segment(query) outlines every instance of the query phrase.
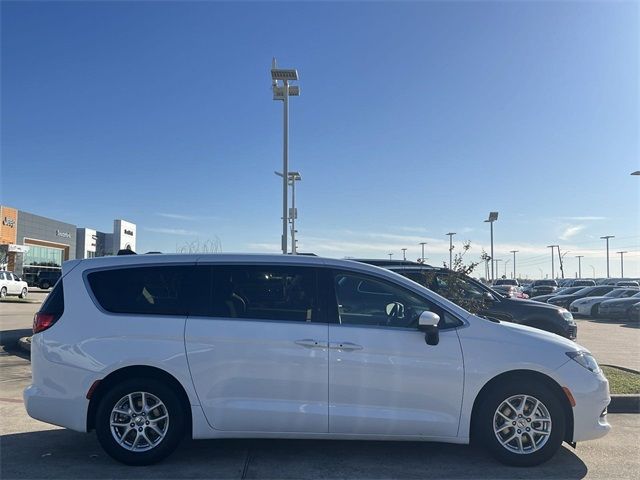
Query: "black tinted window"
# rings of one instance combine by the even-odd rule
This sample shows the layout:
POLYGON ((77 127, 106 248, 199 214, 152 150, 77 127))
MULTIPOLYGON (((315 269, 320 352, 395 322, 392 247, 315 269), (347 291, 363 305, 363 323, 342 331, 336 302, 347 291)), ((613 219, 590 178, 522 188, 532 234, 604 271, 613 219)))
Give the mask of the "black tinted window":
POLYGON ((218 317, 310 322, 319 320, 318 316, 316 288, 317 281, 315 268, 306 267, 267 266, 214 266, 214 279, 212 315, 218 317))
POLYGON ((52 314, 59 316, 63 314, 64 308, 64 297, 63 282, 59 280, 56 284, 49 294, 48 294, 39 311, 43 313, 52 314))
POLYGON ((209 281, 207 269, 190 266, 180 265, 176 266, 150 266, 115 269, 93 272, 88 275, 88 282, 98 302, 105 310, 116 313, 166 315, 188 315, 192 309, 199 307, 205 298, 207 285, 209 281))

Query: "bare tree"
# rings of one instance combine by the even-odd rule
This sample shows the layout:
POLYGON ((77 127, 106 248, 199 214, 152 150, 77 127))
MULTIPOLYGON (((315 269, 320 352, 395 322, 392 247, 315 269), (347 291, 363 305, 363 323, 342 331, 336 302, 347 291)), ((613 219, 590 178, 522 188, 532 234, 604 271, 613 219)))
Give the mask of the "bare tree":
POLYGON ((176 253, 222 253, 222 243, 219 237, 215 236, 215 238, 202 241, 198 239, 181 245, 176 244, 176 253))

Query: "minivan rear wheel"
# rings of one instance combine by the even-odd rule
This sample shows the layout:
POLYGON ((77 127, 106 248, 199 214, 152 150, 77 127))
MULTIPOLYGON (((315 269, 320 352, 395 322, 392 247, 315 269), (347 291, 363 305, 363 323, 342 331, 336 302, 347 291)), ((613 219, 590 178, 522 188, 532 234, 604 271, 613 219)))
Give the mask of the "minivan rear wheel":
POLYGON ((491 390, 485 397, 478 411, 479 416, 476 424, 477 434, 484 446, 502 463, 515 466, 531 466, 541 464, 552 458, 561 446, 565 432, 565 415, 560 399, 545 383, 524 379, 520 381, 510 381, 491 390))
POLYGON ((28 293, 28 290, 25 286, 22 290, 20 296, 19 294, 19 298, 23 299, 27 297, 28 293))
POLYGON ((135 378, 121 382, 110 389, 100 401, 96 416, 96 431, 99 442, 107 453, 116 460, 129 465, 149 465, 164 459, 176 449, 185 432, 185 413, 177 395, 169 388, 157 380, 148 378, 135 378))

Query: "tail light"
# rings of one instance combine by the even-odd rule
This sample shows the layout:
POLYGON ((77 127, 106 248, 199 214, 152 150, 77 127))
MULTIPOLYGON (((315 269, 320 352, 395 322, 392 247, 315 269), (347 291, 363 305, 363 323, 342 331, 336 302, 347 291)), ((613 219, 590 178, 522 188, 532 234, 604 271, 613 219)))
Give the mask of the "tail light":
POLYGON ((61 278, 56 284, 43 303, 40 310, 34 315, 33 326, 33 335, 48 329, 56 323, 61 317, 64 311, 64 299, 63 282, 61 278))
POLYGON ((59 317, 53 314, 39 312, 34 315, 33 326, 33 334, 41 332, 49 328, 57 321, 59 317))

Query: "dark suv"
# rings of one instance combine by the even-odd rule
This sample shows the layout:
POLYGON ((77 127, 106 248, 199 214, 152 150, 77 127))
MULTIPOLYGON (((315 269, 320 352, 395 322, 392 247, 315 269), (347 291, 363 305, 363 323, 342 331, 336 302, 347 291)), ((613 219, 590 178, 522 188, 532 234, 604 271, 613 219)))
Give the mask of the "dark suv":
POLYGON ((39 288, 44 289, 48 289, 54 285, 58 280, 61 276, 61 271, 43 271, 39 273, 35 283, 39 288))
POLYGON ((565 309, 543 303, 506 297, 470 277, 455 273, 448 269, 410 262, 396 262, 385 260, 356 260, 358 261, 386 268, 413 280, 477 315, 539 328, 573 340, 577 337, 577 326, 571 313, 565 309))

